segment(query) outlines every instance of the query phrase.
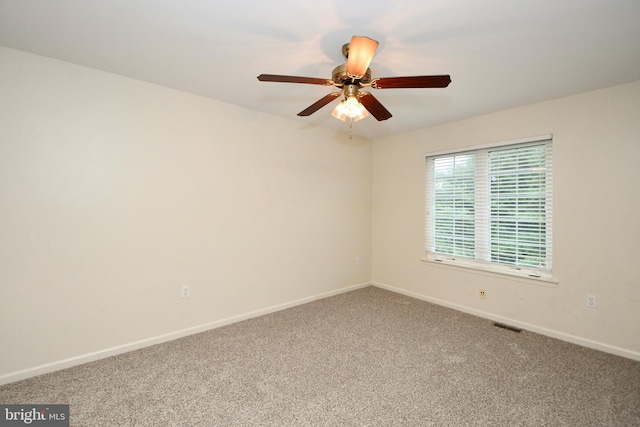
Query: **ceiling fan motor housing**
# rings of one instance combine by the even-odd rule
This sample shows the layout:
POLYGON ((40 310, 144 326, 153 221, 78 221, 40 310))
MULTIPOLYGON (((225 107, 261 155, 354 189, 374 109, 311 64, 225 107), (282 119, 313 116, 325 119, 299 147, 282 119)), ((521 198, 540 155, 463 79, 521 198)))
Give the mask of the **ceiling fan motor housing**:
POLYGON ((366 72, 363 76, 358 79, 354 79, 348 76, 346 69, 346 64, 342 64, 335 68, 332 73, 332 80, 334 83, 334 85, 340 87, 347 82, 356 84, 360 83, 367 84, 371 82, 371 70, 369 67, 366 72))

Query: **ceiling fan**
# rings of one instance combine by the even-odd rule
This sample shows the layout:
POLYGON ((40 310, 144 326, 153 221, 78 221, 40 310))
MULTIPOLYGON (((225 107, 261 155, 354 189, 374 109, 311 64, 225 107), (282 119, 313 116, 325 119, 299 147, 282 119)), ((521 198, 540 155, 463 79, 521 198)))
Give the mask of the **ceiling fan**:
POLYGON ((451 80, 449 75, 394 77, 373 78, 369 65, 374 55, 379 43, 372 39, 362 36, 353 36, 350 43, 345 44, 342 48, 342 52, 347 62, 333 69, 331 80, 319 78, 266 74, 258 75, 258 81, 311 84, 329 86, 334 86, 340 90, 327 95, 296 115, 301 116, 309 116, 342 95, 344 99, 333 112, 333 116, 344 121, 348 118, 353 122, 361 119, 371 114, 379 121, 388 120, 393 115, 369 92, 360 90, 364 88, 385 89, 410 88, 443 88, 448 86, 451 80))

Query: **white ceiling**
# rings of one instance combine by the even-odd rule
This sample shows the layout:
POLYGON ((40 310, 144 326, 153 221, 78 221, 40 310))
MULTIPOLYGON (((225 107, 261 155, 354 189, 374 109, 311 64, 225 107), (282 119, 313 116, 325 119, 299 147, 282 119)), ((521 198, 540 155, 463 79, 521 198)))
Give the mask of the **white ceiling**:
POLYGON ((300 127, 319 126, 347 133, 348 125, 329 116, 334 103, 303 119, 295 115, 335 88, 311 85, 259 82, 256 78, 260 73, 329 78, 334 67, 344 62, 340 48, 354 35, 366 35, 381 42, 371 65, 374 77, 450 74, 453 82, 447 89, 393 89, 372 91, 394 117, 381 123, 370 117, 354 124, 353 133, 366 138, 377 138, 563 96, 640 80, 640 0, 349 0, 315 0, 226 1, 204 0, 0 0, 0 45, 123 75, 295 120, 300 127))

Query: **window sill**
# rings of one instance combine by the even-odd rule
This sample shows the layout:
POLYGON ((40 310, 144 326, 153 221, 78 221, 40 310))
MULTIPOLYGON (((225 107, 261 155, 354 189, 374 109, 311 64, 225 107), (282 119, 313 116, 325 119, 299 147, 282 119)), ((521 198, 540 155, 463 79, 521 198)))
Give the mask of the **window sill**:
POLYGON ((527 274, 514 271, 513 272, 497 268, 475 266, 448 261, 446 260, 438 261, 425 257, 421 257, 421 262, 437 267, 473 273, 497 278, 513 280, 526 283, 555 288, 559 283, 558 279, 543 277, 534 277, 527 274))

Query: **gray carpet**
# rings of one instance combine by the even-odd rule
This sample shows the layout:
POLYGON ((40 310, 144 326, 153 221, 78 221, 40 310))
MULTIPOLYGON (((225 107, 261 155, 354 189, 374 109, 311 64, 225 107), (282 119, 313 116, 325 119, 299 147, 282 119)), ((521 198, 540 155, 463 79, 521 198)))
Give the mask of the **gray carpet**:
POLYGON ((495 327, 491 321, 376 288, 369 287, 166 343, 0 387, 0 403, 70 403, 71 426, 429 426, 478 425, 509 426, 617 426, 640 425, 640 362, 589 349, 525 331, 519 333, 495 327))

